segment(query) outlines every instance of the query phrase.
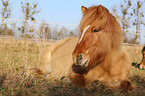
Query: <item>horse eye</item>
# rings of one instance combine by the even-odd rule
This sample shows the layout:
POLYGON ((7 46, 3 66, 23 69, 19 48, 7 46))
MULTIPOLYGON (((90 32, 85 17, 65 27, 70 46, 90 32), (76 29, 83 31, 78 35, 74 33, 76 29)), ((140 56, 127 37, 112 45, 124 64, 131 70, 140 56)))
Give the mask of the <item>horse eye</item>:
POLYGON ((93 29, 93 32, 99 32, 99 30, 95 29, 93 29))

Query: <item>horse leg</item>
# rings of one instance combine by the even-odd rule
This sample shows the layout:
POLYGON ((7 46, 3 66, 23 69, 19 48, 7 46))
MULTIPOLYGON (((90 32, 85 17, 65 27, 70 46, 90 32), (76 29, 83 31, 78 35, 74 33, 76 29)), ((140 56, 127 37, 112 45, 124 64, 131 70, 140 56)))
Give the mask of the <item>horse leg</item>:
POLYGON ((143 63, 140 64, 140 69, 145 69, 145 65, 144 67, 143 63))
POLYGON ((120 87, 126 90, 127 91, 132 91, 134 87, 133 86, 128 80, 123 80, 122 82, 121 80, 120 87))
POLYGON ((85 85, 86 81, 85 83, 86 80, 84 76, 80 74, 74 74, 71 78, 71 83, 76 86, 84 87, 86 84, 85 85))
POLYGON ((62 80, 64 82, 71 83, 75 86, 85 87, 84 86, 86 85, 85 82, 86 84, 85 80, 86 80, 84 76, 80 74, 72 74, 74 75, 70 77, 70 78, 66 76, 64 76, 59 80, 62 80))

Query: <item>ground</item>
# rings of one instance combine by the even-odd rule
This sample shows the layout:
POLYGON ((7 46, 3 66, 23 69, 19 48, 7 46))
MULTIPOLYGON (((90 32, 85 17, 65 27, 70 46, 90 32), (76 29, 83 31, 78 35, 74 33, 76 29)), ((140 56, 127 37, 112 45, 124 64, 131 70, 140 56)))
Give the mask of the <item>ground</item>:
MULTIPOLYGON (((44 47, 48 46, 54 42, 52 41, 40 41, 20 40, 16 40, 13 38, 0 38, 0 95, 8 95, 20 96, 18 95, 26 96, 24 95, 31 96, 36 95, 57 96, 100 96, 104 95, 111 96, 118 96, 116 95, 125 96, 123 95, 132 96, 143 96, 145 93, 145 70, 140 70, 140 69, 133 66, 132 67, 130 74, 129 79, 134 85, 135 86, 134 90, 130 92, 126 92, 125 90, 121 89, 114 89, 106 86, 100 82, 99 81, 95 82, 90 86, 85 88, 76 87, 70 84, 64 84, 63 82, 56 80, 50 76, 50 78, 46 80, 41 77, 34 77, 34 75, 28 75, 27 70, 32 69, 30 68, 38 67, 39 60, 39 56, 40 52, 44 47)), ((138 62, 138 64, 141 60, 142 56, 141 52, 142 46, 133 46, 123 45, 123 46, 128 54, 132 62, 138 62)))

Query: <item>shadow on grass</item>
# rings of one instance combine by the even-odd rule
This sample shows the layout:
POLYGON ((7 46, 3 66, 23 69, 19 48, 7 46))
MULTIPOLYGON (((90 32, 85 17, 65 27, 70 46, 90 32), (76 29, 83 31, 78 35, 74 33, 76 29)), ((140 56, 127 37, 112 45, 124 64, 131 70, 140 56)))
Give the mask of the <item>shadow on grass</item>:
POLYGON ((29 76, 30 77, 25 77, 24 74, 21 74, 24 72, 18 71, 18 73, 14 74, 9 74, 12 73, 12 72, 5 74, 0 75, 0 92, 2 95, 6 95, 11 96, 11 95, 18 96, 22 95, 23 96, 32 96, 36 95, 53 96, 143 96, 145 93, 145 76, 142 76, 134 75, 130 77, 129 78, 129 79, 135 86, 134 90, 129 92, 126 91, 122 89, 115 89, 108 87, 104 84, 98 81, 94 82, 91 86, 84 88, 80 87, 76 87, 70 84, 55 80, 54 81, 50 80, 45 80, 41 78, 36 78, 29 76))
POLYGON ((130 77, 130 79, 133 83, 135 85, 135 89, 130 93, 134 96, 144 96, 145 92, 145 77, 144 76, 142 77, 137 75, 133 75, 135 76, 130 77))
POLYGON ((6 79, 7 75, 8 74, 2 73, 4 74, 0 75, 0 87, 1 87, 6 79))
POLYGON ((48 88, 49 92, 48 94, 47 92, 47 95, 58 96, 97 96, 101 95, 100 96, 104 95, 105 96, 105 95, 108 96, 112 96, 113 94, 113 89, 109 88, 108 88, 104 85, 100 83, 96 84, 93 84, 92 86, 85 88, 80 87, 76 87, 70 84, 65 84, 65 85, 61 83, 60 85, 60 83, 55 86, 51 86, 48 88), (94 86, 97 85, 97 87, 94 86))
POLYGON ((133 91, 127 92, 126 90, 120 89, 116 89, 105 86, 105 84, 103 84, 100 82, 99 81, 95 82, 90 86, 86 88, 76 87, 73 86, 69 84, 57 83, 55 84, 57 85, 51 86, 48 87, 49 93, 47 93, 47 95, 60 96, 103 96, 101 95, 106 96, 143 96, 145 93, 145 78, 135 75, 135 76, 130 77, 131 83, 132 81, 135 86, 135 87, 133 91))

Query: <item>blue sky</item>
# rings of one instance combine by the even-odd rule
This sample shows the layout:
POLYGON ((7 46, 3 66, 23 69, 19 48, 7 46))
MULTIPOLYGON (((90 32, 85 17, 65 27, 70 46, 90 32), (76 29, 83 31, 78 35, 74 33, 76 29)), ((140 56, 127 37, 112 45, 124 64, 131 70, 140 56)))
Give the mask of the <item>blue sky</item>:
MULTIPOLYGON (((82 15, 81 10, 81 6, 85 6, 88 7, 94 5, 100 5, 100 4, 104 6, 110 11, 112 7, 116 5, 116 8, 119 8, 120 6, 121 1, 124 1, 122 0, 10 0, 10 4, 12 12, 12 14, 10 18, 17 19, 24 19, 23 16, 21 6, 21 1, 27 1, 31 3, 35 2, 33 1, 38 1, 39 7, 38 5, 38 9, 40 9, 40 12, 34 16, 37 22, 38 21, 43 21, 41 20, 48 22, 60 23, 67 24, 73 24, 78 25, 81 19, 82 15)), ((2 4, 2 3, 0 0, 0 9, 2 4)), ((76 29, 76 26, 75 27, 76 29)))
MULTIPOLYGON (((99 5, 99 4, 103 5, 109 9, 111 9, 112 6, 119 3, 120 1, 118 3, 118 0, 37 0, 39 5, 40 12, 36 15, 35 16, 37 21, 41 21, 43 20, 47 22, 53 22, 69 24, 76 24, 78 25, 81 19, 82 14, 81 11, 81 7, 82 5, 88 7, 94 5, 99 5)), ((10 0, 12 8, 13 13, 12 14, 11 18, 22 19, 23 19, 21 9, 21 0, 10 0)), ((33 2, 35 0, 22 0, 25 1, 33 2)))
POLYGON ((82 4, 83 6, 87 6, 88 8, 88 6, 97 5, 101 4, 107 7, 108 8, 109 8, 114 5, 113 4, 114 2, 112 1, 118 1, 116 0, 39 0, 40 8, 41 6, 40 18, 51 22, 58 22, 63 23, 74 24, 78 24, 80 21, 82 15, 81 12, 81 8, 82 4))

